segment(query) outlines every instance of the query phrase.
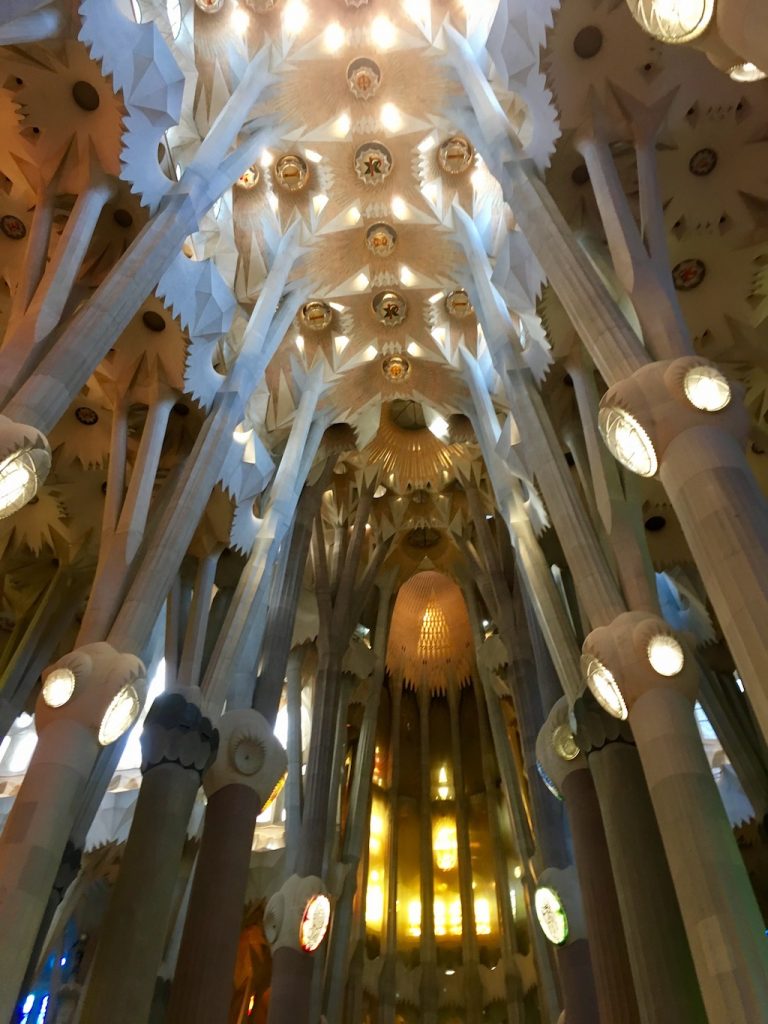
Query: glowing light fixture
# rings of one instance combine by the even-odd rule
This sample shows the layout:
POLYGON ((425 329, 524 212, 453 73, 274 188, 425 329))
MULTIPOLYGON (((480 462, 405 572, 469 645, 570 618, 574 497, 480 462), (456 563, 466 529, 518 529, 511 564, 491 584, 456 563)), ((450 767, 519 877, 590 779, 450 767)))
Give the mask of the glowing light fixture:
POLYGON ((103 746, 107 746, 116 741, 131 726, 138 716, 140 709, 140 700, 135 688, 130 684, 126 684, 116 695, 111 702, 104 715, 98 731, 98 741, 103 746))
POLYGON ((241 36, 246 34, 250 25, 250 17, 248 11, 239 6, 234 6, 230 15, 230 24, 234 32, 241 36))
POLYGON ((169 24, 173 38, 177 37, 181 29, 182 19, 181 0, 167 0, 166 7, 169 24))
POLYGON ((752 62, 745 62, 737 65, 730 68, 728 73, 732 80, 743 83, 751 83, 763 80, 768 77, 768 73, 764 72, 752 62))
POLYGON ((330 53, 335 53, 343 47, 346 41, 346 34, 344 30, 338 22, 332 22, 326 28, 324 32, 324 47, 330 53))
POLYGON ((449 429, 447 421, 443 417, 438 415, 432 421, 429 425, 429 429, 434 436, 441 440, 445 440, 447 438, 449 429))
POLYGON ((628 0, 628 5, 633 17, 649 35, 666 43, 677 44, 687 43, 701 35, 710 24, 714 12, 715 0, 628 0))
POLYGON ((443 800, 448 800, 451 795, 446 765, 440 767, 438 774, 438 784, 437 791, 438 799, 443 800))
POLYGON ((383 104, 380 113, 379 119, 383 128, 392 133, 399 131, 403 124, 403 119, 399 110, 395 104, 390 102, 383 104))
POLYGON ((300 0, 288 0, 283 9, 282 18, 282 26, 287 35, 296 35, 300 33, 306 25, 309 19, 309 11, 306 5, 300 0))
POLYGON ((408 207, 404 200, 399 196, 393 196, 391 203, 391 209, 394 216, 399 220, 406 220, 408 217, 408 207))
POLYGON ((349 133, 351 126, 351 121, 350 116, 347 112, 343 112, 335 121, 332 129, 335 136, 339 138, 345 138, 349 133))
POLYGON ((74 672, 65 666, 55 669, 46 676, 42 686, 42 695, 45 702, 49 707, 56 708, 63 706, 68 702, 75 690, 76 678, 74 672))
POLYGON ((658 634, 649 641, 647 649, 648 658, 651 665, 658 674, 667 677, 675 676, 682 670, 685 660, 685 656, 682 646, 674 637, 663 634, 658 634))
POLYGON ((335 339, 334 338, 334 343, 337 354, 342 354, 344 350, 347 346, 349 342, 349 337, 342 335, 337 335, 335 339))
POLYGON ((694 407, 703 411, 714 412, 724 409, 731 401, 731 388, 725 376, 714 366, 694 366, 686 372, 683 381, 685 395, 694 407))
POLYGON ((316 215, 319 215, 328 203, 328 196, 323 194, 316 194, 312 199, 313 208, 316 215))
POLYGON ((358 207, 352 206, 347 212, 345 216, 346 221, 351 225, 355 225, 361 220, 361 213, 358 207))
POLYGON ((487 898, 480 897, 474 899, 474 906, 475 928, 477 935, 489 935, 491 932, 491 912, 490 903, 487 898))
POLYGON ((451 871, 457 866, 457 839, 455 822, 448 818, 440 818, 435 825, 433 835, 433 850, 436 867, 441 871, 451 871))
POLYGON ((616 680, 608 668, 593 655, 585 654, 582 658, 582 665, 588 687, 600 705, 612 716, 621 719, 625 719, 629 716, 627 707, 616 680))
POLYGON ((413 286, 416 282, 416 277, 407 265, 403 264, 400 269, 399 277, 402 284, 407 287, 413 286))
POLYGON ((608 407, 600 410, 598 424, 605 442, 614 457, 625 467, 640 476, 651 477, 655 475, 658 467, 657 457, 651 440, 644 428, 631 414, 617 407, 608 407))
POLYGON ((552 736, 552 744, 558 756, 567 761, 572 761, 578 757, 580 750, 570 729, 566 724, 560 724, 555 729, 552 736))
POLYGON ((306 903, 300 924, 299 933, 299 943, 304 952, 314 952, 321 944, 327 932, 330 921, 330 901, 325 894, 319 893, 312 896, 306 903))
POLYGON ((407 908, 407 935, 414 937, 419 937, 421 933, 421 904, 419 899, 413 899, 409 901, 407 908))
POLYGON ((242 444, 246 444, 253 434, 253 429, 246 427, 245 423, 241 423, 233 432, 233 440, 238 443, 242 444))
POLYGON ((365 290, 369 284, 369 280, 367 276, 364 272, 360 272, 355 278, 353 282, 353 286, 356 290, 361 291, 365 290))
POLYGON ((534 900, 536 913, 539 924, 546 938, 554 945, 562 945, 567 941, 569 933, 568 919, 559 894, 552 887, 542 886, 536 890, 534 900))
POLYGON ((0 519, 6 518, 27 504, 37 492, 38 478, 36 467, 31 454, 27 451, 22 449, 7 457, 0 465, 0 519))
POLYGON ((273 154, 266 148, 262 153, 259 161, 262 168, 267 168, 271 166, 274 160, 273 154))
POLYGON ((395 45, 397 38, 397 30, 391 21, 385 15, 379 15, 373 21, 371 25, 371 39, 376 48, 382 51, 390 49, 395 45))

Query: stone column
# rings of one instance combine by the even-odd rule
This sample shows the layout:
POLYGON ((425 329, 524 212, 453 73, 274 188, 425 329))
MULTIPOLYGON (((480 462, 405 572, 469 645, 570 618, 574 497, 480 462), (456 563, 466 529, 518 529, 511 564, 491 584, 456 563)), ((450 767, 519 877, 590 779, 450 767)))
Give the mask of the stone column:
POLYGON ((612 866, 641 1021, 645 1024, 678 1024, 683 1020, 696 1024, 705 1024, 706 1019, 672 880, 639 758, 628 726, 605 714, 588 691, 575 703, 573 711, 577 725, 576 742, 586 756, 595 785, 612 866))
POLYGON ((83 1024, 99 1024, 108 1019, 116 1024, 132 1024, 148 1018, 171 916, 187 827, 202 775, 215 755, 219 737, 209 720, 200 713, 198 691, 167 692, 156 699, 146 717, 142 738, 142 769, 143 779, 117 880, 102 927, 80 1019, 83 1024))
POLYGON ((630 718, 667 856, 710 1024, 758 1024, 768 1020, 768 962, 763 921, 705 756, 692 711, 698 683, 696 667, 662 620, 643 612, 620 615, 611 625, 594 630, 584 642, 585 671, 591 690, 617 716, 630 718))
POLYGON ((10 1019, 70 832, 72 810, 104 744, 113 741, 133 724, 139 712, 146 687, 143 664, 135 657, 118 653, 107 643, 89 644, 65 656, 47 670, 35 711, 39 741, 0 838, 0 1014, 0 1021, 10 1019))
POLYGON ((429 690, 423 686, 418 689, 419 723, 420 831, 419 853, 420 857, 421 912, 420 953, 421 983, 421 1024, 437 1024, 438 994, 435 935, 434 930, 434 890, 432 805, 430 759, 430 739, 429 716, 431 697, 429 690))
POLYGON ((219 721, 220 743, 216 760, 203 779, 208 799, 204 827, 171 994, 168 1015, 168 1024, 207 1024, 226 1020, 232 993, 234 968, 240 934, 256 817, 287 767, 285 753, 263 717, 252 709, 227 712, 219 721))
POLYGON ((578 747, 570 729, 567 700, 562 697, 552 709, 539 734, 537 745, 538 760, 564 798, 573 841, 574 857, 579 879, 601 1020, 626 1024, 639 1024, 639 1017, 618 899, 599 804, 586 759, 578 747))
POLYGON ((478 948, 475 917, 467 799, 463 767, 463 758, 459 712, 460 693, 452 685, 448 690, 452 761, 455 801, 459 886, 462 917, 462 960, 465 1006, 465 1019, 468 1024, 479 1024, 483 1015, 483 991, 480 981, 478 948))

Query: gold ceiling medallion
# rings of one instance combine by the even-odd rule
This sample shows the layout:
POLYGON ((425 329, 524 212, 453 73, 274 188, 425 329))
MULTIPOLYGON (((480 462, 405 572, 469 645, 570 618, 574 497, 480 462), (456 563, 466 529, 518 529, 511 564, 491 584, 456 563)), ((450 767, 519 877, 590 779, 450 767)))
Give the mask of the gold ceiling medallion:
POLYGON ((472 164, 474 157, 474 149, 468 140, 463 135, 457 135, 447 139, 438 149, 438 161, 441 168, 449 174, 460 174, 467 170, 472 164))
POLYGON ((255 187, 258 183, 260 179, 260 170, 258 165, 252 165, 243 172, 236 181, 237 186, 245 190, 249 190, 255 187))
POLYGON ((0 218, 0 229, 5 236, 12 240, 21 240, 27 235, 27 229, 23 222, 17 217, 11 214, 6 214, 0 218))
POLYGON ((206 13, 216 13, 220 11, 224 4, 224 0, 195 0, 197 8, 206 13))
POLYGON ((299 156, 295 154, 286 154, 277 161, 274 172, 276 181, 283 189, 293 192, 302 190, 307 184, 309 177, 309 170, 305 161, 299 156))
POLYGON ((405 320, 407 313, 407 303, 398 293, 388 290, 377 293, 374 297, 372 303, 373 312, 381 324, 388 327, 398 326, 405 320))
POLYGON ((392 157, 388 149, 379 142, 370 142, 359 146, 355 154, 354 164, 357 175, 366 185, 375 186, 384 181, 392 171, 393 163, 392 157))
POLYGON ((302 321, 310 329, 318 332, 324 330, 330 326, 332 319, 333 312, 331 307, 324 302, 317 300, 312 300, 304 305, 301 312, 302 321))
POLYGON ((404 381, 410 375, 410 362, 405 358, 398 355, 394 355, 384 359, 382 363, 382 371, 386 379, 391 382, 396 383, 404 381))
POLYGON ((365 100, 369 99, 378 91, 382 78, 379 66, 369 58, 361 57, 353 60, 348 66, 346 74, 350 90, 355 97, 365 100))
POLYGON ((366 236, 366 246, 372 254, 378 257, 385 257, 391 255, 395 248, 397 241, 397 235, 394 229, 388 225, 383 223, 377 223, 369 227, 366 236))
POLYGON ((445 308, 449 315, 458 319, 462 319, 468 316, 474 311, 466 291, 462 289, 457 289, 448 293, 445 299, 445 308))

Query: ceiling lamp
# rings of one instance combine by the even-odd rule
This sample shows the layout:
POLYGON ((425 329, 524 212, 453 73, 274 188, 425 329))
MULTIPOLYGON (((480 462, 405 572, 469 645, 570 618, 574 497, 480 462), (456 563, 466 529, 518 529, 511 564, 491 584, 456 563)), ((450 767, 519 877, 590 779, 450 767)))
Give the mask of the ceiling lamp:
POLYGON ((678 674, 683 668, 685 661, 684 651, 680 643, 674 637, 664 634, 657 634, 650 639, 647 648, 647 653, 650 664, 657 673, 666 677, 671 677, 678 674))
POLYGON ((309 177, 309 169, 303 158, 295 154, 286 154, 279 159, 275 165, 274 175, 277 182, 285 191, 296 192, 302 190, 307 184, 309 177))
POLYGON ((304 305, 301 312, 301 316, 302 320, 307 327, 314 331, 320 332, 326 329, 330 326, 332 320, 333 312, 330 306, 324 302, 317 300, 312 300, 304 305))
POLYGON ((707 29, 713 18, 715 0, 626 0, 632 16, 648 34, 661 41, 671 44, 687 43, 697 38, 707 29))
POLYGON ((731 388, 726 378, 716 367, 709 365, 701 365, 693 367, 687 371, 683 379, 683 387, 686 396, 693 406, 701 411, 716 412, 725 408, 731 402, 731 388))
POLYGON ((236 181, 237 186, 244 190, 249 190, 253 188, 258 184, 260 177, 260 170, 258 165, 254 164, 243 172, 236 181))
POLYGON ((535 893, 534 901, 537 918, 542 931, 547 939, 554 945, 560 946, 566 943, 569 935, 568 919, 561 898, 555 889, 548 886, 540 886, 535 893))
POLYGON ((467 292, 463 289, 457 289, 448 293, 445 299, 445 308, 449 315, 457 319, 462 319, 468 316, 474 311, 469 299, 467 292))
POLYGON ((364 100, 370 99, 379 89, 382 78, 381 71, 377 63, 371 59, 362 56, 350 62, 346 71, 349 88, 355 97, 364 100))
POLYGON ((763 80, 768 77, 768 73, 764 72, 752 62, 745 62, 732 67, 727 71, 732 80, 742 83, 751 83, 763 80))
POLYGON ((397 292, 387 290, 378 293, 373 297, 372 308, 377 320, 386 327, 394 327, 400 325, 407 317, 407 305, 404 299, 397 292))
POLYGON ((393 160, 390 152, 383 144, 376 142, 371 142, 360 145, 355 154, 354 163, 355 171, 359 179, 368 186, 376 186, 385 180, 391 172, 393 167, 393 160))
POLYGON ((98 741, 103 746, 108 746, 117 740, 132 726, 139 714, 141 705, 138 693, 132 684, 126 684, 118 692, 109 705, 102 719, 98 733, 98 741))
POLYGON ((590 654, 583 654, 581 660, 582 666, 588 687, 600 705, 611 715, 616 718, 623 719, 628 718, 628 710, 616 680, 608 668, 598 659, 590 654))
POLYGON ((454 175, 463 173, 471 167, 474 157, 474 150, 467 138, 462 135, 455 135, 444 142, 438 149, 438 162, 441 168, 446 172, 454 175))
POLYGON ((45 677, 42 687, 42 695, 45 702, 49 707, 56 708, 62 707, 71 697, 74 692, 76 681, 75 673, 67 667, 61 667, 53 670, 45 677))
POLYGON ((600 409, 598 421, 600 431, 609 450, 619 463, 640 476, 653 477, 658 469, 658 462, 654 447, 646 431, 631 414, 616 406, 600 409))
POLYGON ((393 383, 398 383, 403 381, 410 375, 410 364, 408 360, 401 356, 395 355, 384 359, 382 363, 382 371, 387 380, 393 383))

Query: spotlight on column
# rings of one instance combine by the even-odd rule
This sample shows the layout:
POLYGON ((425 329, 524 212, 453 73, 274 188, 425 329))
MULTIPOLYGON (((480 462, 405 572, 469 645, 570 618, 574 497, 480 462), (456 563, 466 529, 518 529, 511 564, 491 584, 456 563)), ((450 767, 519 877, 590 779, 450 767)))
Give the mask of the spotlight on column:
POLYGON ((651 665, 658 674, 667 677, 671 677, 678 674, 682 669, 685 662, 685 658, 683 649, 679 642, 673 637, 665 634, 658 634, 650 639, 647 649, 648 658, 651 665))
POLYGON ((51 462, 50 449, 44 435, 35 429, 0 416, 0 519, 8 517, 26 505, 35 495, 40 484, 46 478, 51 462))
POLYGON ((699 365, 690 368, 685 374, 683 381, 683 386, 686 397, 694 407, 702 411, 711 412, 716 412, 725 408, 731 402, 731 387, 724 375, 715 366, 699 365))
POLYGON ((569 936, 569 922, 560 895, 555 889, 549 886, 540 886, 535 893, 534 901, 537 919, 543 933, 549 942, 557 946, 565 945, 569 936))
POLYGON ((574 735, 569 725, 564 723, 557 725, 552 734, 552 744, 556 753, 565 761, 573 761, 580 755, 580 749, 576 742, 574 735))
POLYGON ((305 906, 300 924, 299 935, 299 944, 305 952, 313 952, 318 949, 326 934, 330 921, 331 912, 330 901, 324 893, 317 893, 310 897, 305 906))
POLYGON ((584 654, 581 659, 582 667, 588 687, 600 705, 615 718, 624 719, 628 718, 628 709, 617 682, 610 670, 598 659, 590 654, 584 654))
POLYGON ((76 675, 70 668, 62 667, 52 670, 45 678, 42 685, 42 695, 45 702, 50 708, 59 708, 66 704, 74 693, 76 682, 76 675))
POLYGON ((130 684, 125 684, 111 701, 101 721, 98 732, 98 740, 101 746, 108 746, 117 740, 131 727, 138 717, 141 707, 141 701, 135 688, 130 684))
POLYGON ((648 434, 636 418, 626 411, 616 406, 610 406, 600 410, 598 423, 601 434, 611 454, 625 467, 640 476, 653 477, 658 470, 658 461, 654 447, 648 434))
POLYGON ((648 34, 661 41, 672 44, 681 44, 690 42, 700 36, 708 27, 712 20, 715 6, 715 0, 627 0, 628 7, 633 17, 648 34))

